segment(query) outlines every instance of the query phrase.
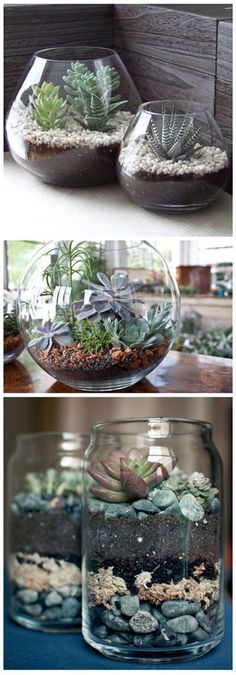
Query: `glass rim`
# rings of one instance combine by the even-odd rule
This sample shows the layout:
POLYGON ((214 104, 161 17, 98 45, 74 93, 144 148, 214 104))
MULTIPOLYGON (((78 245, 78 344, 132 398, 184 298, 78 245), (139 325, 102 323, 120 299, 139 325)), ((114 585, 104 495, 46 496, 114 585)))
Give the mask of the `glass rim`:
POLYGON ((152 115, 163 115, 162 111, 156 112, 153 110, 148 110, 147 106, 150 106, 156 104, 160 104, 164 105, 166 104, 173 105, 171 106, 181 104, 182 107, 186 106, 185 113, 181 112, 175 111, 177 116, 179 115, 183 115, 188 112, 198 112, 206 113, 206 112, 210 113, 210 111, 205 104, 194 100, 192 101, 186 101, 183 99, 154 99, 152 100, 143 102, 139 107, 138 110, 147 114, 152 115), (195 108, 191 111, 191 106, 195 108))
POLYGON ((82 57, 82 52, 87 50, 96 51, 96 50, 104 53, 104 56, 98 56, 94 58, 92 55, 83 59, 85 61, 98 61, 109 56, 117 55, 117 53, 114 49, 110 48, 102 47, 94 45, 80 45, 82 46, 74 45, 68 45, 66 46, 50 47, 34 52, 33 57, 36 58, 36 57, 44 59, 45 61, 49 61, 56 62, 56 61, 67 62, 72 61, 74 57, 63 58, 63 53, 76 51, 81 53, 81 59, 82 57), (56 54, 57 53, 62 55, 60 58, 60 56, 53 58, 53 53, 56 54), (50 56, 51 53, 52 59, 50 56))
POLYGON ((91 434, 87 433, 74 432, 60 431, 44 431, 42 432, 38 432, 20 433, 16 435, 16 439, 17 443, 23 441, 23 440, 28 441, 42 438, 46 439, 48 437, 59 437, 63 440, 69 440, 75 438, 89 438, 91 434))
POLYGON ((213 430, 213 425, 208 421, 189 418, 163 417, 138 417, 128 418, 120 419, 122 418, 107 420, 103 420, 98 422, 91 427, 93 432, 99 431, 109 426, 116 425, 140 423, 145 423, 149 422, 154 424, 158 424, 167 422, 174 423, 187 424, 191 424, 196 426, 203 427, 209 430, 213 430))

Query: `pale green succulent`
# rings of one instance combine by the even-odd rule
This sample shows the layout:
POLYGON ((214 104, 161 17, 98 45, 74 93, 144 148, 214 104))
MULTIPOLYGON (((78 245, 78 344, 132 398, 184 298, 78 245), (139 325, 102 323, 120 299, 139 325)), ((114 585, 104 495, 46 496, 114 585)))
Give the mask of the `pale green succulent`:
POLYGON ((51 129, 64 128, 66 121, 68 108, 67 103, 64 99, 59 96, 59 86, 53 85, 52 83, 48 83, 44 81, 41 86, 32 86, 33 93, 29 98, 31 115, 41 129, 47 131, 51 129))
POLYGON ((151 119, 147 136, 148 143, 156 156, 162 160, 166 159, 175 162, 179 160, 183 160, 195 155, 200 155, 201 151, 201 147, 197 143, 201 133, 201 127, 195 128, 194 125, 195 115, 187 112, 180 123, 179 121, 174 106, 170 112, 163 108, 160 128, 152 117, 151 119))

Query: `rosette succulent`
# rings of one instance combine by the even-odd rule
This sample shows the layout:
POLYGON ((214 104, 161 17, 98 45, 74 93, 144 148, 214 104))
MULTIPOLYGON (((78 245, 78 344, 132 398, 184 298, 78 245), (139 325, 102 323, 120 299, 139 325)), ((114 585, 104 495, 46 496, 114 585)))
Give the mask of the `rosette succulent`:
POLYGON ((152 462, 148 460, 149 449, 141 450, 133 448, 126 454, 118 450, 112 450, 108 455, 106 459, 99 462, 95 462, 88 471, 89 475, 93 478, 97 485, 92 485, 89 490, 94 496, 108 502, 119 503, 145 497, 148 493, 150 486, 156 486, 169 477, 169 475, 174 468, 177 461, 174 456, 168 458, 165 464, 160 462, 152 462))
POLYGON ((41 129, 45 131, 52 129, 62 128, 65 127, 68 106, 66 101, 59 96, 59 86, 53 85, 53 83, 48 83, 44 81, 41 86, 33 86, 32 88, 33 94, 29 96, 30 108, 31 115, 41 129))
POLYGON ((151 118, 149 129, 147 136, 148 143, 156 156, 162 160, 172 160, 173 162, 187 159, 197 153, 199 155, 201 152, 201 147, 197 142, 201 133, 201 129, 194 127, 195 114, 187 113, 185 114, 181 123, 179 123, 174 107, 171 111, 163 110, 161 118, 161 125, 160 129, 155 121, 151 118))
MULTIPOLYGON (((130 305, 142 302, 139 300, 131 297, 133 292, 133 286, 129 281, 127 274, 119 273, 113 274, 110 279, 103 273, 98 273, 97 278, 102 283, 98 284, 85 280, 91 290, 91 293, 88 302, 82 306, 81 310, 77 315, 77 320, 82 320, 86 318, 94 318, 101 314, 105 314, 114 318, 117 317, 127 320, 135 315, 130 306, 130 305)), ((77 302, 75 305, 75 310, 81 303, 77 302)))
POLYGON ((49 352, 53 344, 61 346, 69 344, 73 341, 69 325, 62 321, 58 322, 53 322, 49 320, 41 327, 36 327, 32 330, 32 334, 36 334, 36 337, 30 340, 27 347, 37 347, 40 351, 45 352, 49 352))

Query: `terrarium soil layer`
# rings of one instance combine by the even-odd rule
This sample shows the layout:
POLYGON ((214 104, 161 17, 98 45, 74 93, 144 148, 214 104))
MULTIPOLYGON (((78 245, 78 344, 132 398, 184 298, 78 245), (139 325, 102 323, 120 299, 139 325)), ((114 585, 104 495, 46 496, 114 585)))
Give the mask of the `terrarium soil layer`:
POLYGON ((53 148, 44 144, 37 144, 27 143, 27 161, 18 156, 17 161, 29 169, 45 182, 48 183, 68 187, 86 187, 99 185, 113 181, 116 177, 115 165, 119 144, 114 142, 108 145, 102 145, 97 147, 81 146, 63 149, 57 147, 53 148))
POLYGON ((137 172, 134 176, 118 166, 118 174, 121 185, 128 193, 131 198, 141 206, 152 209, 170 209, 176 207, 180 209, 192 209, 202 208, 213 202, 226 183, 228 173, 226 169, 222 169, 216 172, 198 176, 192 174, 177 176, 171 176, 164 174, 153 174, 142 171, 137 172))
POLYGON ((4 353, 5 353, 17 350, 21 345, 22 343, 22 339, 20 335, 20 334, 15 335, 11 334, 4 336, 4 353))
POLYGON ((146 349, 141 351, 135 348, 120 348, 114 347, 108 351, 95 354, 88 354, 84 353, 80 346, 75 343, 62 347, 57 347, 53 346, 50 352, 41 352, 35 348, 31 351, 38 364, 53 376, 58 379, 63 376, 65 380, 67 375, 69 380, 79 382, 81 378, 86 378, 95 382, 101 380, 109 380, 120 375, 121 379, 125 375, 125 371, 130 373, 144 370, 153 364, 153 367, 157 365, 166 353, 170 344, 166 342, 162 345, 152 350, 146 349))
POLYGON ((26 553, 37 552, 42 555, 49 555, 54 556, 60 554, 60 557, 73 557, 75 562, 81 555, 81 524, 80 519, 74 519, 66 513, 61 510, 55 511, 55 513, 50 513, 46 511, 36 512, 28 512, 20 514, 11 514, 11 521, 10 525, 11 537, 10 547, 12 552, 19 551, 26 553))
POLYGON ((173 515, 165 514, 149 515, 143 519, 122 517, 114 518, 107 518, 102 514, 89 515, 88 520, 87 550, 88 560, 92 560, 96 567, 104 567, 104 559, 108 565, 113 564, 116 559, 117 565, 126 560, 134 570, 144 558, 148 565, 152 562, 156 564, 159 560, 169 558, 187 560, 189 563, 207 558, 208 562, 216 563, 221 556, 219 542, 220 538, 219 527, 219 518, 209 512, 202 521, 194 522, 173 515))

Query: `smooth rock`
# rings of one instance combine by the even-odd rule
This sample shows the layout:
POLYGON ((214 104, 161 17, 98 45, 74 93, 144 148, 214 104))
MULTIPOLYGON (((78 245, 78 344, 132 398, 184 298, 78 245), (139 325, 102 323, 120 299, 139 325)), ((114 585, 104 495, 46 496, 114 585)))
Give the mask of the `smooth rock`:
POLYGON ((188 641, 188 636, 184 634, 179 634, 177 640, 177 644, 182 645, 184 646, 188 641))
POLYGON ((202 628, 209 633, 211 632, 211 623, 209 618, 202 609, 196 614, 196 618, 198 622, 201 627, 202 628))
POLYGON ((28 604, 35 603, 38 599, 38 592, 33 590, 29 590, 25 589, 27 590, 21 590, 17 592, 17 598, 22 602, 26 604, 28 604))
POLYGON ((108 503, 98 499, 93 498, 95 499, 89 499, 88 504, 88 509, 90 513, 102 513, 106 510, 108 503))
POLYGON ((113 614, 117 616, 120 616, 121 614, 121 606, 120 602, 121 600, 121 596, 117 593, 111 598, 110 602, 113 614))
POLYGON ((172 490, 166 489, 161 489, 154 495, 153 499, 153 503, 158 507, 162 509, 166 508, 172 504, 178 502, 177 498, 175 494, 172 490))
POLYGON ((181 511, 178 502, 174 502, 176 503, 173 503, 165 509, 163 513, 168 514, 174 515, 178 516, 181 515, 181 511))
POLYGON ((103 621, 107 627, 113 630, 120 632, 128 632, 130 629, 129 622, 125 619, 120 616, 114 616, 113 612, 109 610, 105 610, 102 615, 103 621))
POLYGON ((140 610, 145 611, 151 612, 152 611, 152 607, 151 607, 150 603, 143 601, 141 601, 139 607, 140 610))
POLYGON ((184 615, 186 616, 181 616, 171 619, 167 621, 167 626, 173 630, 177 633, 182 633, 186 634, 191 633, 194 631, 198 628, 198 622, 195 617, 194 617, 190 615, 184 615))
POLYGON ((133 503, 133 507, 138 511, 142 511, 146 513, 157 513, 160 511, 159 510, 150 500, 146 499, 142 499, 134 502, 133 503))
POLYGON ((105 518, 115 518, 120 516, 129 518, 131 517, 135 517, 135 512, 133 506, 129 504, 111 504, 106 508, 105 513, 105 518))
POLYGON ((209 639, 209 636, 207 632, 205 631, 199 626, 192 634, 191 632, 191 638, 193 638, 197 640, 204 640, 209 639))
POLYGON ((60 593, 63 598, 68 597, 71 595, 71 587, 68 585, 66 585, 60 588, 60 593))
POLYGON ((112 644, 127 644, 128 640, 127 639, 124 635, 118 634, 110 634, 108 639, 106 641, 112 644))
POLYGON ((140 511, 138 511, 137 515, 138 519, 142 520, 143 519, 148 517, 148 514, 144 512, 140 511))
POLYGON ((179 502, 179 506, 182 514, 189 520, 195 522, 203 519, 204 515, 204 510, 202 506, 198 502, 196 498, 190 493, 188 493, 181 498, 179 502))
MULTIPOLYGON (((163 622, 165 621, 163 616, 161 612, 162 611, 159 611, 156 607, 152 607, 151 610, 153 615, 158 621, 159 622, 163 622)), ((140 607, 141 609, 141 606, 140 607)))
POLYGON ((144 647, 147 646, 152 646, 153 644, 154 638, 153 634, 147 634, 145 635, 135 635, 133 639, 133 644, 136 646, 144 647))
POLYGON ((139 599, 138 595, 134 595, 128 594, 121 597, 120 600, 121 613, 125 615, 130 617, 134 615, 139 609, 139 599))
POLYGON ((218 605, 216 604, 218 603, 214 604, 209 608, 207 613, 209 618, 212 619, 216 616, 218 609, 218 605))
POLYGON ((49 592, 45 599, 45 604, 47 607, 51 607, 59 605, 63 604, 62 603, 62 597, 55 591, 49 592))
POLYGON ((61 619, 62 613, 61 607, 55 606, 56 607, 51 607, 47 609, 43 612, 43 617, 49 620, 57 620, 61 619))
POLYGON ((168 618, 173 618, 184 615, 195 615, 201 609, 201 605, 199 602, 195 602, 180 600, 174 600, 170 601, 164 601, 161 606, 161 611, 164 616, 168 618))
POLYGON ((63 601, 62 610, 62 616, 65 618, 75 618, 79 613, 81 610, 81 602, 75 598, 73 597, 68 597, 63 601))
POLYGON ((135 633, 146 634, 154 632, 158 627, 158 622, 154 616, 149 612, 139 610, 136 614, 132 616, 129 623, 130 627, 135 633))
POLYGON ((24 611, 28 614, 32 616, 37 617, 42 613, 42 607, 39 603, 35 604, 24 605, 24 611))
POLYGON ((216 514, 218 514, 220 510, 220 501, 216 496, 210 503, 210 507, 212 512, 216 514))
POLYGON ((104 625, 98 625, 93 628, 93 633, 98 637, 103 638, 107 637, 108 634, 108 630, 106 626, 104 625))

